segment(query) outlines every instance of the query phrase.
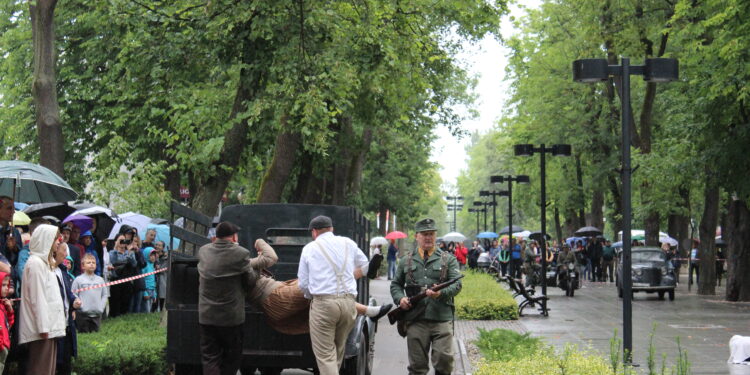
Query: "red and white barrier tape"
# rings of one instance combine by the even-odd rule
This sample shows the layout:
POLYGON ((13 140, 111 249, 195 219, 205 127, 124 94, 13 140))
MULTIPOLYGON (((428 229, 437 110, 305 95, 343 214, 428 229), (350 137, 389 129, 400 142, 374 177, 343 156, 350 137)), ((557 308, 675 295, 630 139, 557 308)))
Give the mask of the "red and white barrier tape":
POLYGON ((163 268, 158 270, 157 270, 143 274, 138 275, 122 279, 101 284, 75 290, 71 291, 75 294, 79 293, 79 292, 91 290, 109 286, 119 284, 138 279, 168 270, 168 268, 163 268))
MULTIPOLYGON (((158 273, 167 271, 169 267, 164 268, 150 272, 126 278, 105 283, 78 289, 71 291, 75 294, 85 291, 106 287, 123 283, 146 277, 158 273)), ((21 300, 21 298, 15 298, 13 299, 6 299, 12 302, 21 300)))

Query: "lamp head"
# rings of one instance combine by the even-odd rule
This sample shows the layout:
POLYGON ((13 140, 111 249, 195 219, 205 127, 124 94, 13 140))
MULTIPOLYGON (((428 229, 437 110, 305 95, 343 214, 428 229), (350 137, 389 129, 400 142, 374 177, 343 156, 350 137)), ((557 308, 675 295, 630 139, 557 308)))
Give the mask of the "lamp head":
POLYGON ((574 81, 582 83, 595 83, 605 81, 609 78, 608 69, 608 63, 606 59, 582 59, 580 60, 575 60, 572 65, 573 75, 574 81))
POLYGON ((518 175, 520 176, 516 176, 515 181, 520 184, 529 184, 530 182, 529 176, 525 175, 518 175))
POLYGON ((479 196, 484 196, 482 197, 490 196, 490 191, 484 190, 483 190, 479 192, 479 196))
POLYGON ((534 154, 533 145, 531 144, 518 144, 514 145, 514 152, 515 156, 531 156, 534 154))
POLYGON ((677 80, 679 75, 679 65, 677 59, 669 58, 650 58, 645 60, 644 75, 644 81, 659 83, 668 82, 677 80))
POLYGON ((502 183, 505 181, 503 176, 491 176, 490 178, 490 182, 493 183, 502 183))
POLYGON ((570 156, 571 154, 571 145, 567 144, 554 144, 556 145, 552 145, 552 155, 555 156, 570 156))
POLYGON ((474 201, 473 204, 475 206, 483 206, 484 203, 480 201, 474 201))

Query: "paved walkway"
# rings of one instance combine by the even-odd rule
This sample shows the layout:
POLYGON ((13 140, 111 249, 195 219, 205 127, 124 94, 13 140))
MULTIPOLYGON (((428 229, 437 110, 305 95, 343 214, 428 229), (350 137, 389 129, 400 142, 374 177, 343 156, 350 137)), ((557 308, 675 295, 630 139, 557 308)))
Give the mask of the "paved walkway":
MULTIPOLYGON (((670 365, 677 355, 676 337, 680 338, 683 349, 687 351, 693 374, 750 374, 750 366, 730 365, 726 363, 729 354, 728 341, 734 334, 750 336, 750 303, 729 303, 722 301, 723 288, 717 291, 717 296, 699 296, 695 294, 696 287, 688 293, 684 277, 676 292, 675 301, 659 300, 656 294, 636 293, 633 302, 633 331, 634 363, 646 366, 650 333, 656 323, 654 342, 658 365, 661 360, 661 354, 666 352, 670 365)), ((591 283, 585 282, 583 288, 577 291, 574 298, 565 297, 560 288, 548 288, 550 313, 548 319, 531 313, 520 320, 532 335, 543 337, 547 343, 560 347, 568 343, 591 346, 607 357, 609 353, 609 341, 617 328, 620 338, 622 334, 622 304, 613 283, 591 283)))

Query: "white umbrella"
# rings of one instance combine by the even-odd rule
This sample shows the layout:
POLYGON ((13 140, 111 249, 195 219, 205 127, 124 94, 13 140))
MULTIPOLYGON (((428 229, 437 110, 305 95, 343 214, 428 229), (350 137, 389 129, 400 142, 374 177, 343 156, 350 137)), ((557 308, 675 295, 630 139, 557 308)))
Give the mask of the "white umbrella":
POLYGON ((100 214, 104 214, 110 217, 118 216, 113 213, 111 209, 105 207, 99 206, 94 206, 78 210, 69 215, 70 216, 75 215, 92 216, 100 214))
POLYGON ((531 232, 527 230, 524 230, 524 231, 513 233, 513 236, 516 237, 522 238, 526 238, 530 236, 531 232))
POLYGON ((122 225, 128 225, 133 227, 137 229, 139 235, 145 233, 152 218, 144 215, 131 212, 128 212, 117 216, 118 217, 115 224, 109 234, 109 239, 113 239, 119 232, 122 225))
POLYGON ((678 245, 678 241, 675 239, 668 236, 666 237, 660 237, 659 241, 661 242, 659 243, 667 243, 671 246, 676 246, 678 245))
POLYGON ((376 236, 378 237, 373 237, 370 241, 370 246, 373 247, 376 245, 388 246, 389 245, 389 241, 383 237, 381 236, 376 236))
POLYGON ((448 242, 462 242, 466 240, 466 237, 460 233, 456 232, 451 232, 442 236, 443 241, 448 242))

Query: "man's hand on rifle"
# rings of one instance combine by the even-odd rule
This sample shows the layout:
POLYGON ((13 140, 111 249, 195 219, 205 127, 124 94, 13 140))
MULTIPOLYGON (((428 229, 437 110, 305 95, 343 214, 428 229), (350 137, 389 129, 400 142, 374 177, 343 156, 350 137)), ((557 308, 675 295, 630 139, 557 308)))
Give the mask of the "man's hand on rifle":
POLYGON ((402 310, 408 310, 411 308, 411 304, 409 302, 409 298, 407 297, 403 297, 400 301, 399 305, 402 310))
POLYGON ((435 299, 439 297, 441 295, 441 291, 433 291, 433 290, 428 288, 425 293, 428 297, 435 299))

